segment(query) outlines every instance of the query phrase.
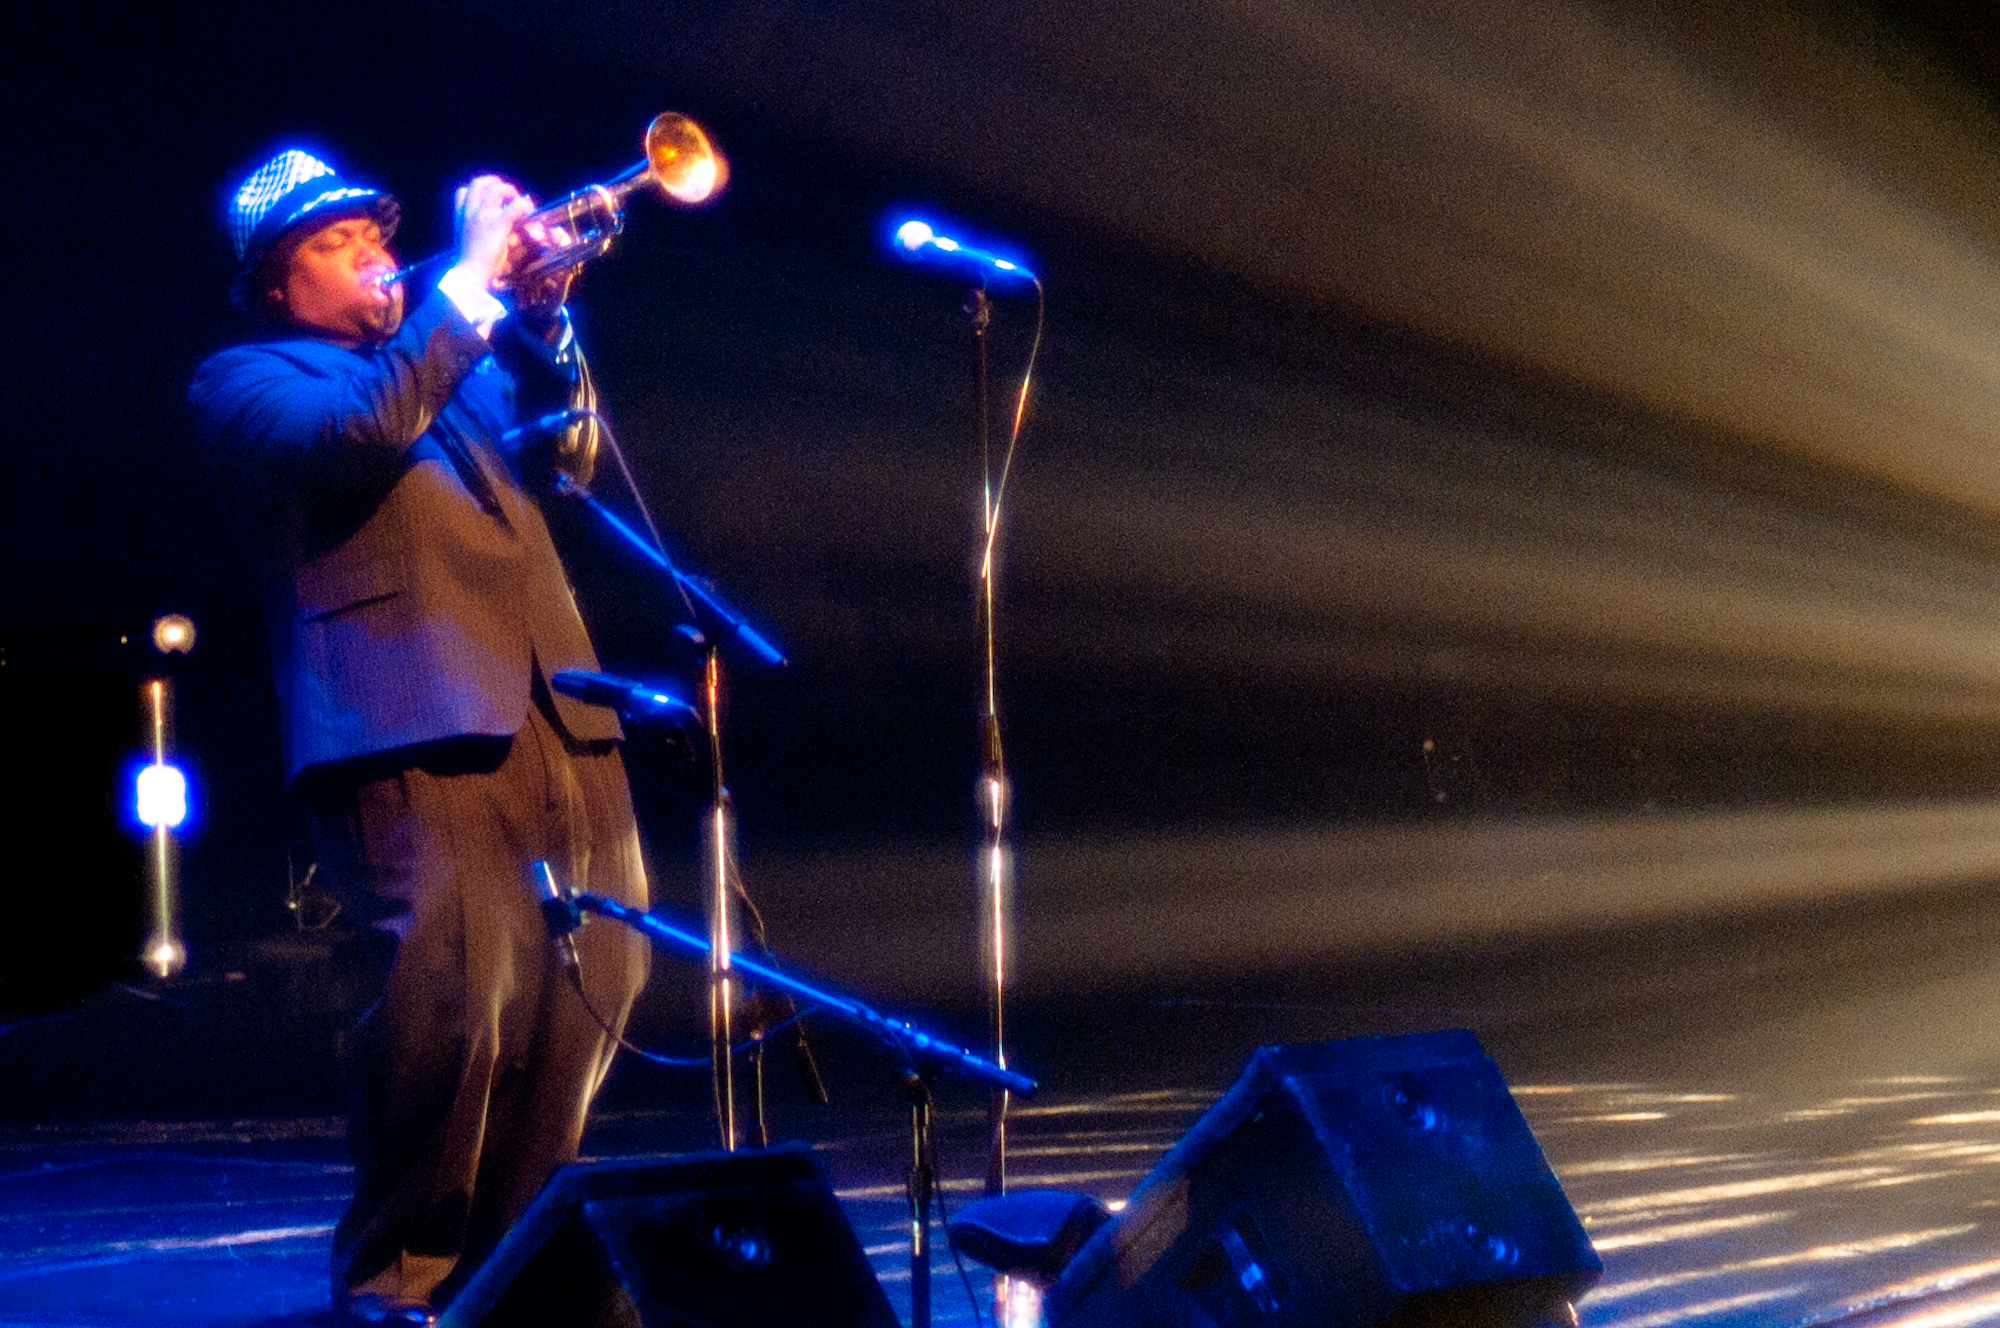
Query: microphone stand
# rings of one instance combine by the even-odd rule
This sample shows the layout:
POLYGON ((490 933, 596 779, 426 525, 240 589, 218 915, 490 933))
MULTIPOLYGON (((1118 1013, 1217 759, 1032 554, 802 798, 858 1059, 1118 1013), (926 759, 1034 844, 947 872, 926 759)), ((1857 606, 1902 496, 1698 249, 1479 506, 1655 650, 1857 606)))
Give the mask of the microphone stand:
MULTIPOLYGON (((858 999, 790 973, 773 958, 737 955, 734 969, 817 1010, 822 1010, 870 1034, 903 1062, 903 1090, 911 1109, 912 1159, 906 1186, 910 1217, 911 1328, 929 1328, 931 1322, 929 1208, 937 1182, 932 1120, 932 1076, 944 1069, 987 1084, 991 1092, 1034 1094, 1036 1081, 880 1012, 858 999)), ((586 912, 613 919, 639 931, 659 950, 680 950, 705 959, 714 972, 713 942, 658 916, 593 893, 557 890, 545 864, 536 864, 536 874, 544 878, 540 904, 551 935, 562 938, 576 929, 586 912)))
MULTIPOLYGON (((910 256, 975 267, 982 275, 963 303, 973 335, 974 424, 982 470, 982 539, 977 591, 977 628, 983 650, 984 690, 981 720, 978 800, 983 828, 979 867, 980 940, 987 987, 991 1044, 996 1064, 1006 1066, 1005 1001, 1012 958, 1011 873, 1007 842, 1010 790, 1005 770, 997 701, 996 561, 1001 509, 1026 406, 1035 360, 1041 345, 1045 308, 1042 281, 1016 260, 937 232, 926 222, 913 218, 896 229, 896 241, 910 256), (988 355, 992 308, 985 282, 994 271, 1032 283, 1038 300, 1035 331, 996 487, 991 444, 988 355)), ((989 1197, 1005 1193, 1009 1089, 998 1084, 991 1089, 988 1107, 988 1160, 984 1191, 989 1197)), ((995 1276, 995 1323, 1006 1324, 1013 1295, 1005 1274, 995 1276)))
MULTIPOLYGON (((705 820, 709 867, 705 904, 709 933, 707 949, 709 1022, 712 1084, 721 1149, 733 1152, 738 1147, 737 1100, 733 1059, 737 1001, 731 971, 742 959, 737 955, 731 886, 734 838, 733 804, 725 781, 720 720, 723 671, 716 635, 726 635, 768 666, 781 667, 787 662, 783 653, 722 597, 711 582, 687 574, 584 487, 566 474, 557 474, 556 493, 578 500, 604 525, 677 587, 692 611, 718 628, 711 634, 697 621, 691 636, 704 649, 702 714, 711 756, 712 800, 705 820)), ((762 1131, 761 1058, 757 1102, 760 1138, 762 1131)))
MULTIPOLYGON (((712 581, 684 572, 586 488, 560 473, 555 480, 557 494, 578 500, 610 530, 671 581, 698 606, 703 617, 713 620, 725 633, 770 667, 784 667, 788 662, 783 652, 750 624, 745 616, 722 598, 712 581)), ((696 636, 696 644, 707 644, 706 636, 696 636)))
POLYGON ((731 961, 735 947, 728 868, 733 856, 734 828, 733 805, 723 776, 719 712, 721 673, 719 650, 711 643, 704 655, 703 713, 710 747, 713 795, 707 819, 711 871, 707 908, 710 938, 708 991, 712 1082, 722 1149, 733 1152, 737 1148, 736 1101, 733 1067, 734 1001, 731 980, 731 961))
MULTIPOLYGON (((996 524, 998 516, 992 484, 988 354, 991 302, 983 283, 969 291, 964 308, 970 319, 974 350, 975 424, 982 469, 982 555, 978 575, 977 624, 983 650, 984 678, 979 796, 983 825, 980 865, 981 937, 984 943, 991 1046, 996 1063, 1005 1067, 1005 997, 1010 954, 1011 922, 1006 875, 1007 859, 1005 833, 1010 789, 1006 780, 997 703, 995 600, 996 524)), ((1005 1087, 993 1087, 988 1099, 988 1157, 984 1193, 990 1197, 1005 1193, 1008 1097, 1005 1087)))

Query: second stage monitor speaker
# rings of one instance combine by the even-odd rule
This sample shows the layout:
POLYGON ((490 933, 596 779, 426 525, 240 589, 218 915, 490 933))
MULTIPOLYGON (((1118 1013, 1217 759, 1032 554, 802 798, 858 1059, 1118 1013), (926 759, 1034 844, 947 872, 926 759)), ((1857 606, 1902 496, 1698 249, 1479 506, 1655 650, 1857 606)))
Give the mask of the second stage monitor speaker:
POLYGON ((1470 1033, 1457 1031, 1261 1049, 1239 1080, 1142 1181, 1123 1213, 1100 1229, 1065 1268, 1048 1298, 1048 1321, 1055 1328, 1523 1328, 1574 1322, 1570 1304, 1601 1275, 1601 1264, 1494 1063, 1470 1033))

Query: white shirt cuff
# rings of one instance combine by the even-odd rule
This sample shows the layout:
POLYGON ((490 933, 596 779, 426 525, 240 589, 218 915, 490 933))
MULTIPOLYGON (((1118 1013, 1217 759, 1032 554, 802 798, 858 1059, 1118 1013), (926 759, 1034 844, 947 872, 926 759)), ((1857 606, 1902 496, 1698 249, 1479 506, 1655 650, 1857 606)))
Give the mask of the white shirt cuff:
POLYGON ((460 266, 453 266, 438 280, 437 287, 473 326, 482 338, 489 338, 494 325, 507 311, 505 305, 473 274, 460 266))

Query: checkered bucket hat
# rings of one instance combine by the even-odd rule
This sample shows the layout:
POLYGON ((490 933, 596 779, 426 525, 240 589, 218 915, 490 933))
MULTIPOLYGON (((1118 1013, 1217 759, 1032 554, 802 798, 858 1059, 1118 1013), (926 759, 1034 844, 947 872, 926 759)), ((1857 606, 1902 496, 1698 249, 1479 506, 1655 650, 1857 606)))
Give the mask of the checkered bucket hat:
POLYGON ((400 215, 400 203, 385 192, 349 181, 328 163, 299 149, 287 149, 257 168, 241 185, 230 202, 225 223, 239 263, 230 296, 242 308, 251 303, 250 280, 260 260, 283 234, 311 218, 353 212, 370 212, 387 240, 393 234, 400 215))

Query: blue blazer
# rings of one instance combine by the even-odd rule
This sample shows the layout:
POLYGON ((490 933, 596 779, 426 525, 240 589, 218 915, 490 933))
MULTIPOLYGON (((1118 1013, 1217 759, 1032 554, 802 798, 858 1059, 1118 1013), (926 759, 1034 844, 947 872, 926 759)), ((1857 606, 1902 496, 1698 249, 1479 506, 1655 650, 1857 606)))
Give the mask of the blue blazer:
MULTIPOLYGON (((577 377, 573 362, 501 320, 489 345, 443 295, 434 291, 413 309, 395 334, 378 348, 353 350, 306 336, 231 348, 202 363, 189 389, 198 431, 232 501, 247 513, 257 534, 289 779, 310 767, 455 736, 514 734, 524 723, 535 675, 598 665, 541 512, 521 484, 520 457, 503 456, 497 441, 511 423, 565 406, 577 377)), ((586 742, 620 734, 611 712, 556 696, 557 716, 572 737, 586 742)))

